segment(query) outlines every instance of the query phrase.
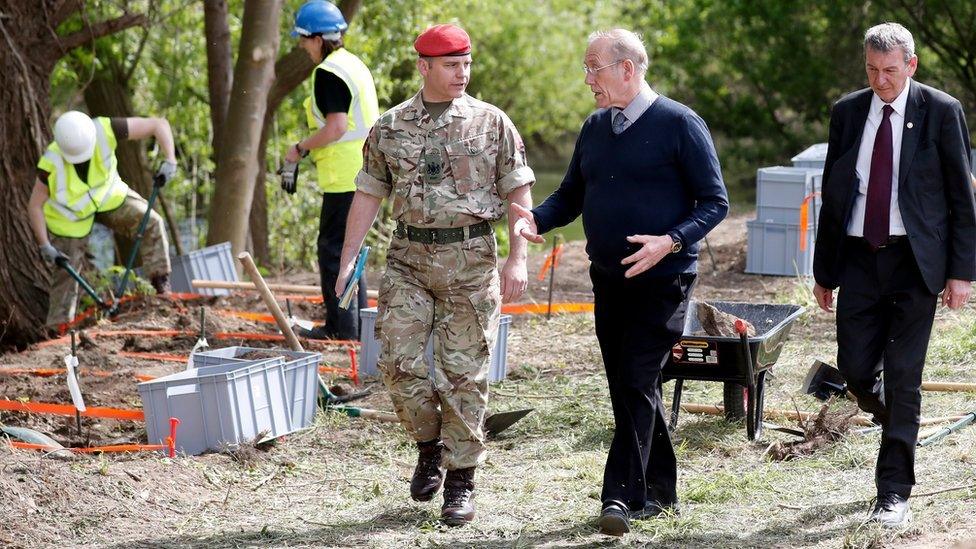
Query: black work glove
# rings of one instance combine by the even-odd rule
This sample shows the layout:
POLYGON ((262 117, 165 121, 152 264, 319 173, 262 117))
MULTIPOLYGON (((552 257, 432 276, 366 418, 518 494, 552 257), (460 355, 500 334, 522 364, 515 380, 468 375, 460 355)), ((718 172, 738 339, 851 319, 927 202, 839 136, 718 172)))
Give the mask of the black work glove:
POLYGON ((281 188, 286 192, 290 194, 295 194, 297 187, 297 183, 299 168, 299 162, 291 162, 285 161, 283 166, 277 172, 281 177, 281 188))

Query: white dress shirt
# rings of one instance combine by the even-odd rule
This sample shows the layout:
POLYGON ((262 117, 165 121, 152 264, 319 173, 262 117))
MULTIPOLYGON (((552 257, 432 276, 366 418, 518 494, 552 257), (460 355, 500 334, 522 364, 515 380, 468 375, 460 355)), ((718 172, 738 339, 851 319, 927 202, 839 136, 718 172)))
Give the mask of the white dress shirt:
POLYGON ((624 109, 613 107, 611 110, 611 120, 613 120, 617 113, 623 112, 625 119, 621 127, 620 131, 625 130, 645 112, 653 103, 659 95, 644 81, 638 93, 624 109))
MULTIPOLYGON (((875 93, 872 98, 867 119, 864 127, 856 164, 856 173, 859 183, 847 232, 851 236, 862 237, 866 207, 866 202, 872 156, 876 135, 883 118, 883 108, 886 103, 875 93)), ((907 235, 898 204, 898 195, 899 167, 902 139, 906 124, 905 115, 907 100, 912 82, 909 78, 903 90, 890 105, 894 109, 889 118, 892 130, 892 179, 889 224, 889 235, 907 235)))

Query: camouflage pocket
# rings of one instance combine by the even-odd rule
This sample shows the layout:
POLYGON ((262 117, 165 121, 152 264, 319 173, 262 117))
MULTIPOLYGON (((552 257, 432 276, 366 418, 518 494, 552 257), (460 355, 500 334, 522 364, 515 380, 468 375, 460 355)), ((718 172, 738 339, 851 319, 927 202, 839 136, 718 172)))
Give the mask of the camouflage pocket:
POLYGON ((406 139, 395 139, 383 138, 378 143, 378 147, 385 157, 388 168, 395 182, 404 180, 409 181, 415 176, 420 163, 423 146, 417 142, 406 139))
POLYGON ((464 195, 480 188, 489 189, 494 179, 493 164, 489 159, 487 152, 490 141, 488 134, 481 134, 445 145, 449 157, 451 168, 456 190, 459 195, 464 195))
POLYGON ((477 343, 485 345, 478 350, 485 356, 489 355, 489 351, 494 345, 499 320, 501 299, 499 289, 499 282, 497 276, 493 276, 488 285, 473 292, 468 296, 474 310, 483 338, 477 343))

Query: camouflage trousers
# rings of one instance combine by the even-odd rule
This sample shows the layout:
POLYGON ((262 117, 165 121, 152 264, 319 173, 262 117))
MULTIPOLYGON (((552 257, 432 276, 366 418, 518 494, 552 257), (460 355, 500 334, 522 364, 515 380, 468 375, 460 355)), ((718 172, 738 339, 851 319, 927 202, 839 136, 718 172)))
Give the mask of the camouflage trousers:
MULTIPOLYGON (((143 272, 149 277, 171 273, 168 241, 162 216, 154 210, 150 215, 140 247, 143 272)), ((55 268, 53 272, 53 283, 49 295, 49 305, 46 323, 47 328, 57 329, 60 325, 71 321, 76 316, 79 293, 79 285, 64 269, 55 268)), ((130 188, 122 205, 112 211, 96 213, 95 220, 111 229, 116 234, 134 240, 140 223, 148 207, 148 202, 130 188)), ((88 237, 72 238, 51 235, 51 244, 67 256, 71 265, 81 272, 85 263, 88 237)), ((126 256, 120 261, 128 261, 126 256)))
POLYGON ((450 470, 475 466, 484 462, 486 449, 483 427, 488 395, 489 350, 494 346, 500 310, 499 280, 496 265, 494 236, 487 235, 452 244, 423 244, 395 238, 391 243, 387 265, 379 290, 376 336, 380 346, 378 364, 400 422, 418 443, 439 438, 444 442, 443 466, 450 470), (433 340, 433 372, 431 376, 424 354, 429 337, 433 340))

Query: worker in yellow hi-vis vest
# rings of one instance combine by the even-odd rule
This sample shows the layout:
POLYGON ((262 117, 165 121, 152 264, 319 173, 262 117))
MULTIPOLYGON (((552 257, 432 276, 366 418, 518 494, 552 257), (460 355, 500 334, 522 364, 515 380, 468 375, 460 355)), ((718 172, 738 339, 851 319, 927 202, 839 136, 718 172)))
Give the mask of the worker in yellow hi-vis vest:
POLYGON ((370 71, 358 57, 344 48, 343 39, 347 24, 340 10, 333 4, 324 0, 311 0, 302 5, 297 14, 292 36, 299 36, 299 44, 318 65, 313 75, 313 92, 304 102, 307 122, 312 134, 288 148, 282 173, 282 188, 289 193, 295 193, 298 165, 301 159, 310 155, 315 164, 318 183, 323 196, 317 248, 322 290, 326 312, 325 324, 310 330, 296 328, 299 335, 319 339, 357 339, 359 335, 359 309, 366 304, 365 280, 360 283, 357 302, 342 310, 338 305, 338 299, 332 290, 337 278, 347 216, 356 188, 354 181, 363 164, 362 151, 366 136, 379 114, 376 92, 370 71))
MULTIPOLYGON (((118 233, 133 239, 148 207, 148 202, 126 185, 119 175, 115 150, 119 140, 155 137, 164 159, 157 170, 156 178, 164 184, 172 179, 176 172, 174 141, 169 123, 163 118, 92 118, 78 111, 69 111, 58 118, 54 127, 54 140, 47 148, 37 164, 38 176, 32 191, 28 208, 29 221, 42 257, 52 265, 62 256, 77 269, 82 266, 89 235, 96 220, 118 233)), ((153 210, 140 248, 143 270, 158 293, 168 293, 171 268, 163 218, 153 210)), ((56 329, 75 316, 78 298, 78 283, 63 269, 54 272, 46 324, 49 329, 56 329)))

